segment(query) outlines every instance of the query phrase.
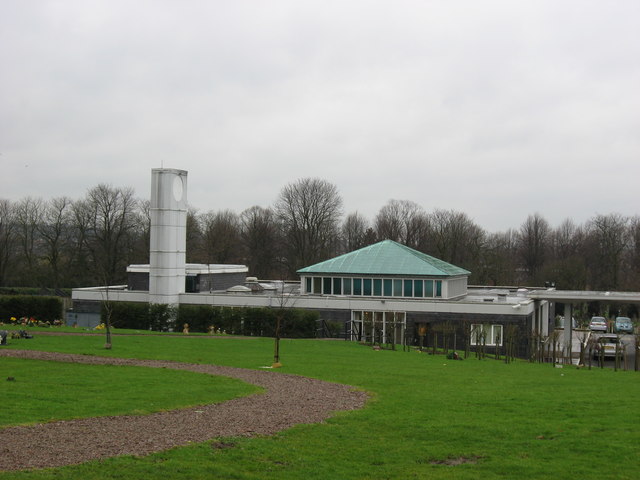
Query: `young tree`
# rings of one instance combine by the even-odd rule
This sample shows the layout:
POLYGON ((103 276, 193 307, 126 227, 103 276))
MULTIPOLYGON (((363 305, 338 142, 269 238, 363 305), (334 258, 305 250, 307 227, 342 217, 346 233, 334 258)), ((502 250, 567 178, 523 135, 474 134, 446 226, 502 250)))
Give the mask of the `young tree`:
POLYGON ((133 196, 133 190, 128 188, 116 188, 102 184, 89 190, 84 201, 78 204, 77 216, 83 223, 82 227, 84 240, 91 258, 97 280, 106 287, 104 303, 106 314, 106 339, 105 348, 111 349, 111 318, 112 308, 109 296, 109 288, 114 285, 116 281, 124 277, 127 263, 127 248, 129 244, 128 236, 135 227, 136 221, 135 210, 136 202, 133 196))
POLYGON ((336 252, 338 240, 338 226, 342 211, 342 199, 336 186, 324 180, 313 178, 304 178, 287 185, 281 190, 279 197, 275 204, 275 212, 281 222, 288 249, 287 261, 291 275, 301 267, 310 265, 330 257, 336 252))

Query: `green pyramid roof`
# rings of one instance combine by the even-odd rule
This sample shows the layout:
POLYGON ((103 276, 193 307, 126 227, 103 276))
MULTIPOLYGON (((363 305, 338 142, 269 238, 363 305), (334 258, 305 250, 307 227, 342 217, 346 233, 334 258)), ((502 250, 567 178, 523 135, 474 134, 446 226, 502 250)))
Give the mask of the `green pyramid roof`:
POLYGON ((453 276, 470 275, 469 271, 430 256, 391 240, 385 240, 380 242, 311 266, 300 269, 297 273, 302 274, 348 274, 421 276, 453 276))

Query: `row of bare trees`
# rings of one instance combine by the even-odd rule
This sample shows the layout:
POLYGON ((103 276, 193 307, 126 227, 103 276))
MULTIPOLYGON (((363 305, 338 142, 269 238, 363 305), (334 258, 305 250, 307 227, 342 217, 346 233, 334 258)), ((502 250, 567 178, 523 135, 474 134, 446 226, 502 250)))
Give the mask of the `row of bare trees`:
MULTIPOLYGON (((569 219, 554 229, 541 214, 530 214, 519 227, 496 233, 487 232, 463 212, 439 209, 428 212, 419 204, 406 200, 389 200, 372 220, 355 211, 344 215, 342 198, 335 185, 317 178, 304 178, 284 186, 271 207, 253 206, 239 213, 225 209, 203 212, 190 208, 187 218, 187 261, 193 263, 238 263, 247 265, 251 275, 263 278, 294 278, 297 269, 384 239, 391 239, 471 271, 471 283, 489 285, 541 285, 551 281, 561 289, 640 290, 640 216, 625 217, 618 214, 596 215, 581 226, 569 219)), ((126 264, 149 262, 149 202, 136 199, 131 189, 98 184, 81 199, 56 198, 48 201, 30 197, 14 202, 0 199, 0 285, 64 287, 126 282, 126 264)))
POLYGON ((0 285, 46 287, 55 288, 118 282, 122 280, 126 266, 130 261, 148 257, 148 227, 148 215, 144 214, 144 203, 136 200, 131 189, 98 185, 88 191, 82 199, 74 201, 64 196, 47 201, 37 198, 28 197, 14 203, 0 199, 0 285))

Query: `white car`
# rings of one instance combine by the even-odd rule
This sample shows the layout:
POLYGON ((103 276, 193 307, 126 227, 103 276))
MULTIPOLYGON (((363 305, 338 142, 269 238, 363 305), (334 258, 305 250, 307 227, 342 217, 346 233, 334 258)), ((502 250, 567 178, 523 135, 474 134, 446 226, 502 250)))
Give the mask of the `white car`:
POLYGON ((607 332, 607 323, 605 318, 603 317, 597 316, 593 316, 589 324, 589 329, 594 332, 607 332))
POLYGON ((602 352, 602 357, 615 357, 617 349, 618 354, 622 354, 622 350, 623 346, 618 336, 614 334, 607 334, 603 335, 596 339, 595 347, 594 358, 599 358, 602 352))

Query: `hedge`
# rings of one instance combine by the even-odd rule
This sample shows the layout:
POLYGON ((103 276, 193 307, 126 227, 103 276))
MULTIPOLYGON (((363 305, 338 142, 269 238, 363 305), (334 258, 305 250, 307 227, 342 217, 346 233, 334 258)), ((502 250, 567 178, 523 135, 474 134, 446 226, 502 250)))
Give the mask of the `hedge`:
POLYGON ((71 297, 71 293, 72 289, 68 288, 55 289, 51 288, 23 287, 0 287, 0 295, 18 295, 55 296, 60 296, 71 297))
MULTIPOLYGON (((233 307, 220 307, 185 305, 180 305, 176 312, 172 306, 129 302, 113 302, 111 306, 111 322, 114 327, 119 328, 164 331, 171 329, 182 331, 184 323, 188 324, 190 332, 209 332, 210 328, 230 334, 249 336, 274 336, 277 315, 282 313, 281 326, 281 338, 311 338, 316 336, 316 323, 319 317, 317 312, 298 309, 284 309, 233 307)), ((103 322, 106 317, 106 305, 103 305, 102 314, 103 322)))
POLYGON ((51 322, 62 319, 63 307, 63 302, 59 297, 47 296, 19 295, 2 295, 0 298, 0 321, 8 323, 13 316, 17 319, 22 317, 33 318, 39 321, 47 321, 51 322))

